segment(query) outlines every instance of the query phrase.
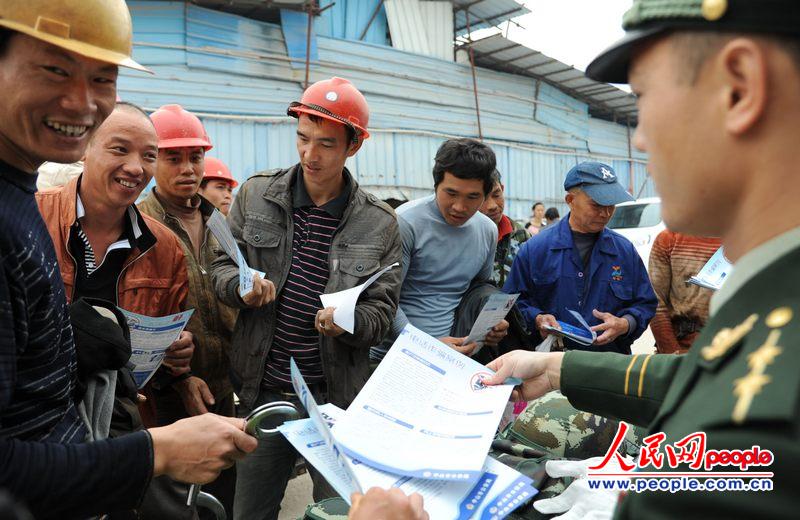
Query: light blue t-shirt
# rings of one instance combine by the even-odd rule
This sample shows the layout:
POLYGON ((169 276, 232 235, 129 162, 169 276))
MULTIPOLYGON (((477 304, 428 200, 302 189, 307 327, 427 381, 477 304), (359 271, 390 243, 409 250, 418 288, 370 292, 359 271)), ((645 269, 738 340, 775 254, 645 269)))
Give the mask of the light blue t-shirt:
POLYGON ((409 323, 435 337, 449 336, 454 320, 454 313, 462 298, 473 280, 487 281, 491 278, 498 233, 497 227, 491 219, 478 212, 461 226, 452 226, 446 222, 439 209, 434 195, 404 203, 396 210, 402 242, 402 269, 403 279, 398 310, 389 336, 381 347, 373 348, 373 359, 380 359, 405 325, 409 323))

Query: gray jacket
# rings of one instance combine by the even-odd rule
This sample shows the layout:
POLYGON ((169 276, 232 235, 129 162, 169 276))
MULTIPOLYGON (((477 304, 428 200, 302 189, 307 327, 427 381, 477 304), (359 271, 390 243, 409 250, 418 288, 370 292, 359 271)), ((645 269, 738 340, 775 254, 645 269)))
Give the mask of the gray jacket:
MULTIPOLYGON (((292 182, 302 169, 297 165, 289 169, 273 170, 254 175, 242 185, 226 220, 250 267, 265 272, 280 294, 289 272, 293 231, 292 182)), ((351 180, 351 195, 331 244, 329 256, 330 273, 325 292, 335 292, 356 286, 382 267, 401 261, 401 244, 396 217, 392 209, 371 194, 361 190, 345 168, 344 172, 351 180)), ((369 347, 380 342, 390 328, 397 307, 401 284, 401 269, 395 268, 384 274, 360 296, 355 313, 355 334, 345 333, 336 338, 320 336, 320 352, 329 401, 343 408, 349 405, 369 377, 369 347)), ((261 308, 246 308, 238 293, 239 281, 238 267, 223 251, 212 265, 212 279, 217 296, 226 304, 241 309, 233 333, 231 359, 234 386, 241 400, 248 408, 252 408, 258 396, 268 352, 271 347, 276 319, 276 306, 274 302, 261 308)))

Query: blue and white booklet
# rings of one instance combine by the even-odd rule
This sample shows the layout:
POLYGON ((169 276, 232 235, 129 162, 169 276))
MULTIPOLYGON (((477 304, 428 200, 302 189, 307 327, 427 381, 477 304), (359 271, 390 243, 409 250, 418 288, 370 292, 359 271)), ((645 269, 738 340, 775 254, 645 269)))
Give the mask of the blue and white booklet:
POLYGON ((426 479, 457 480, 474 483, 483 475, 485 459, 515 382, 509 384, 487 387, 482 381, 493 374, 489 369, 412 326, 407 325, 371 377, 337 424, 334 437, 347 455, 372 467, 392 474, 426 479))
POLYGON ((729 277, 733 270, 733 265, 725 258, 723 249, 721 246, 704 266, 699 273, 688 280, 689 282, 702 287, 714 290, 719 290, 725 280, 729 277))
POLYGON ((293 358, 290 358, 290 374, 294 390, 308 413, 310 423, 315 429, 319 438, 316 442, 325 449, 324 453, 327 457, 326 466, 333 469, 329 478, 326 474, 326 478, 339 493, 346 491, 342 496, 349 502, 350 494, 354 492, 361 492, 362 490, 350 467, 345 462, 341 449, 335 440, 331 431, 331 427, 317 405, 293 358))
POLYGON ((193 313, 193 309, 162 317, 151 317, 131 312, 120 308, 121 312, 125 315, 130 332, 131 352, 130 362, 134 365, 132 373, 138 388, 144 387, 162 363, 170 345, 179 338, 193 313))
POLYGON ((578 312, 573 310, 567 310, 581 325, 581 328, 559 320, 557 320, 560 328, 549 326, 545 327, 551 334, 569 339, 579 344, 588 346, 594 343, 597 338, 597 333, 591 330, 591 328, 588 324, 578 312))
MULTIPOLYGON (((390 488, 397 487, 407 494, 418 493, 423 497, 424 507, 430 518, 448 520, 487 519, 501 519, 533 497, 538 492, 531 484, 531 479, 490 457, 486 457, 482 475, 476 482, 437 480, 398 476, 375 469, 346 455, 344 460, 362 489, 366 490, 372 487, 390 488)), ((338 464, 336 455, 327 446, 312 419, 304 419, 285 423, 278 429, 304 458, 318 470, 349 504, 351 494, 354 490, 349 483, 344 469, 338 464)), ((320 415, 329 427, 336 431, 335 423, 346 413, 331 403, 319 407, 320 415)))
POLYGON ((207 226, 217 241, 229 257, 236 263, 239 268, 239 288, 241 297, 247 295, 253 288, 253 275, 258 274, 263 280, 265 273, 249 267, 230 230, 226 222, 224 217, 219 210, 215 209, 207 221, 207 226))

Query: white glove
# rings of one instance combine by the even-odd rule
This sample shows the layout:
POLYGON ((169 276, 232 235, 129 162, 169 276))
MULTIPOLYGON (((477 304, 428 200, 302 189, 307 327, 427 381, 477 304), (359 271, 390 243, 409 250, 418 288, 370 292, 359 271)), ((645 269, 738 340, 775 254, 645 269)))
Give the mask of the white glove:
MULTIPOLYGON (((596 489, 590 489, 587 475, 589 466, 598 466, 602 461, 602 456, 580 461, 547 461, 546 468, 548 475, 554 478, 565 477, 573 477, 577 479, 562 493, 555 497, 534 502, 534 508, 544 514, 565 513, 552 520, 611 520, 621 492, 618 488, 608 489, 601 485, 596 489)), ((603 470, 619 474, 623 472, 616 459, 612 458, 603 470)), ((615 480, 630 480, 625 477, 614 477, 615 480)))

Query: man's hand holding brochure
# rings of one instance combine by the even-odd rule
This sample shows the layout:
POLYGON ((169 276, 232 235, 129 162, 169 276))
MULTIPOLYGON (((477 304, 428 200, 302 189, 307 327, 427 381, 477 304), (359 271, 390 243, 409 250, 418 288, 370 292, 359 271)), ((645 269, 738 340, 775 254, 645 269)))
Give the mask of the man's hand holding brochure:
POLYGON ((351 493, 375 487, 398 488, 407 494, 418 493, 423 497, 426 511, 435 519, 503 518, 536 494, 529 478, 486 456, 499 420, 514 384, 488 388, 481 381, 492 375, 491 371, 409 325, 404 331, 360 394, 346 412, 330 404, 318 408, 292 359, 291 366, 293 385, 311 418, 284 424, 280 430, 302 455, 321 472, 333 487, 348 501, 351 493))

